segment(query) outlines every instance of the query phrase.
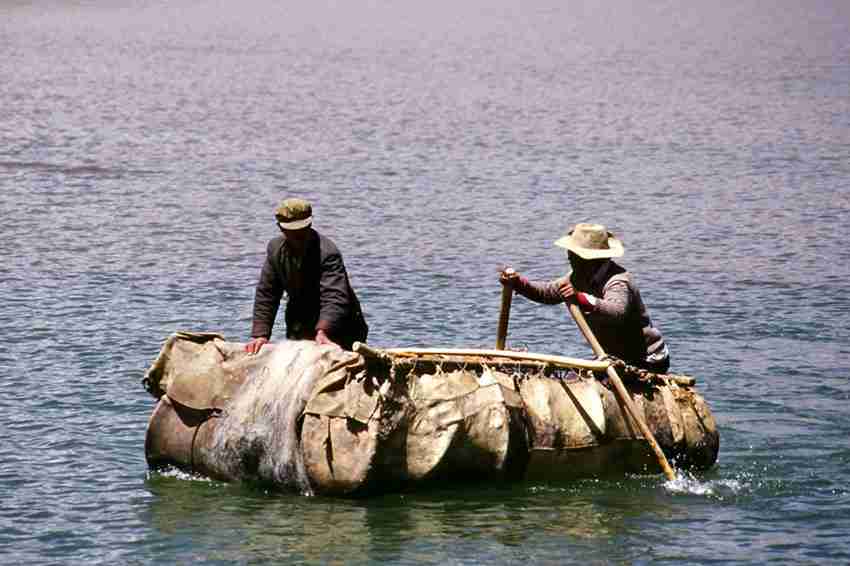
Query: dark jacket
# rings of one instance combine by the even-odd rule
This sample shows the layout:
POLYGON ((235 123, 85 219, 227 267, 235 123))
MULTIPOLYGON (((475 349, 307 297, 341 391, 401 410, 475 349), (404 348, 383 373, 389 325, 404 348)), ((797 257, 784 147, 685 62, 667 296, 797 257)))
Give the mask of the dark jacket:
POLYGON ((349 350, 354 341, 365 341, 368 330, 359 302, 350 284, 341 254, 332 240, 309 228, 310 232, 303 257, 299 260, 289 252, 284 235, 271 240, 267 247, 267 254, 256 289, 251 337, 270 337, 282 296, 285 291, 288 297, 285 314, 286 336, 291 339, 313 339, 318 329, 323 329, 329 338, 349 350))
POLYGON ((594 334, 607 354, 623 360, 627 363, 655 371, 666 372, 669 366, 667 349, 660 331, 654 326, 631 274, 613 261, 608 261, 587 281, 580 281, 571 273, 561 278, 547 282, 528 282, 517 287, 517 292, 537 302, 552 304, 565 302, 558 290, 561 282, 568 278, 576 291, 587 293, 601 299, 593 310, 586 313, 586 319, 594 334))

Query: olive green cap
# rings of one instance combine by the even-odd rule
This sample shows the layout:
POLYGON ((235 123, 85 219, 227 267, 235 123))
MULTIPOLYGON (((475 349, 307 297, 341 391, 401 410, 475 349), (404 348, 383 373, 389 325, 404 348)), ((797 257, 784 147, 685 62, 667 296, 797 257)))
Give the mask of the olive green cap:
POLYGON ((288 198, 281 202, 275 211, 275 216, 277 221, 281 228, 289 230, 296 230, 306 228, 310 226, 312 222, 312 205, 307 201, 300 198, 288 198))

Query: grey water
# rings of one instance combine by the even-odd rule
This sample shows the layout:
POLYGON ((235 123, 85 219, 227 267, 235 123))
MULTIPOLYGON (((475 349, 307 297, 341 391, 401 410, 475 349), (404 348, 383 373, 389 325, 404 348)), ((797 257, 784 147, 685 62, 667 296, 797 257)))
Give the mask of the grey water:
MULTIPOLYGON (((0 15, 0 562, 7 564, 301 563, 850 564, 850 350, 847 225, 850 218, 850 3, 842 0, 673 2, 668 0, 560 1, 210 1, 2 0, 0 15), (673 371, 694 375, 718 422, 722 445, 715 468, 670 482, 653 475, 572 482, 460 485, 355 500, 301 496, 146 469, 143 437, 154 402, 139 382, 165 339, 176 330, 217 331, 236 342, 248 339, 253 293, 267 240, 277 234, 271 211, 282 198, 295 195, 313 201, 316 227, 337 241, 371 327, 369 343, 380 346, 493 347, 499 315, 498 267, 508 264, 534 279, 554 278, 566 271, 566 260, 551 243, 577 221, 603 222, 625 242, 623 264, 635 274, 652 316, 670 345, 673 371)), ((536 352, 591 357, 565 310, 516 299, 507 343, 536 352)))

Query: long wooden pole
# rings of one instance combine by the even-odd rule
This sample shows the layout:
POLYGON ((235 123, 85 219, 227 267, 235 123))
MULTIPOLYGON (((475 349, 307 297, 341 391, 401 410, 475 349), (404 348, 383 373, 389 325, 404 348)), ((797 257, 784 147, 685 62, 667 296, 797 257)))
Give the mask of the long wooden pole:
POLYGON ((513 293, 513 287, 510 285, 503 285, 501 293, 501 302, 500 313, 497 332, 496 347, 497 350, 504 350, 505 346, 511 306, 513 293))
MULTIPOLYGON (((674 480, 676 477, 674 472, 662 450, 642 416, 640 416, 628 392, 625 388, 613 365, 608 365, 606 372, 610 381, 614 387, 614 391, 622 405, 637 424, 642 434, 649 444, 655 454, 657 460, 668 480, 674 480)), ((572 317, 593 350, 595 355, 601 359, 605 357, 605 352, 593 333, 578 305, 568 301, 567 306, 572 317)))
POLYGON ((353 351, 368 357, 380 359, 450 356, 477 358, 492 358, 496 359, 544 363, 559 367, 584 369, 592 371, 605 371, 611 364, 607 361, 589 360, 560 356, 500 350, 449 348, 391 348, 385 349, 372 347, 356 341, 353 346, 353 351))

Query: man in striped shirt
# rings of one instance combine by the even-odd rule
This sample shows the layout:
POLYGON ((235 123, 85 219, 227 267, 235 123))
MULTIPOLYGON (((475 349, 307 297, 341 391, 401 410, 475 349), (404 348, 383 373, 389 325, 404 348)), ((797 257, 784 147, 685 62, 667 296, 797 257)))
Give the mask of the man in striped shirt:
POLYGON ((572 269, 565 275, 551 281, 533 282, 515 272, 502 271, 500 278, 501 284, 512 287, 517 293, 537 302, 553 305, 573 300, 579 304, 591 329, 607 354, 620 359, 629 364, 658 373, 667 373, 670 363, 668 350, 659 330, 653 325, 632 274, 611 259, 624 255, 623 244, 601 225, 581 223, 554 244, 565 249, 572 269))

